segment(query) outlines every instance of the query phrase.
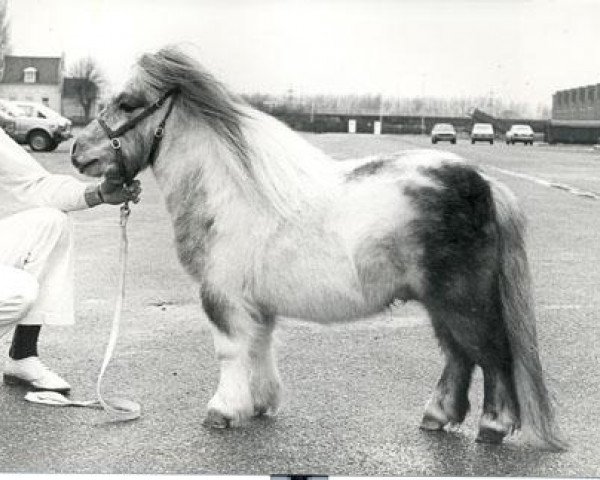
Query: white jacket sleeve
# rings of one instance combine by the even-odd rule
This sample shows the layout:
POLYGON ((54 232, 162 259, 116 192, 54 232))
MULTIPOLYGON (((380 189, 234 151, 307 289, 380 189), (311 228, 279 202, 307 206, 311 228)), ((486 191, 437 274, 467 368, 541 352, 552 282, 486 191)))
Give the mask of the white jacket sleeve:
POLYGON ((66 175, 51 174, 45 169, 21 147, 8 136, 4 131, 0 128, 0 188, 8 192, 21 202, 37 206, 49 206, 65 211, 83 209, 88 207, 84 195, 87 184, 78 180, 72 176, 66 175))

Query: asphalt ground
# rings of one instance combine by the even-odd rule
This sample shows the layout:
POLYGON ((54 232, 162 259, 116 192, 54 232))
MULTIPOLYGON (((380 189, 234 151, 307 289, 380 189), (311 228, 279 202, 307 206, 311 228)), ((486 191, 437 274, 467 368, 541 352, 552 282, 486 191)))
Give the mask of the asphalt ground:
MULTIPOLYGON (((413 476, 600 476, 600 438, 594 415, 600 402, 597 313, 600 309, 600 216, 600 202, 489 169, 489 173, 504 181, 521 200, 529 219, 529 250, 534 276, 540 347, 551 388, 557 397, 559 422, 572 446, 566 453, 539 452, 525 447, 516 436, 498 447, 474 443, 481 400, 482 380, 477 372, 471 393, 472 410, 462 428, 446 433, 425 433, 418 429, 422 411, 441 371, 443 361, 424 312, 416 305, 396 307, 378 318, 330 327, 282 320, 276 332, 280 372, 286 388, 284 405, 276 417, 254 420, 241 429, 216 431, 201 426, 206 405, 217 385, 218 373, 208 324, 197 301, 196 289, 177 262, 169 218, 150 172, 142 173, 143 201, 134 207, 129 223, 130 251, 127 296, 116 354, 105 379, 104 392, 141 402, 144 415, 137 421, 120 424, 108 423, 102 411, 51 407, 26 403, 23 389, 0 385, 0 473, 139 473, 268 475, 277 473, 298 474, 413 476)), ((40 348, 43 359, 72 383, 74 399, 91 399, 109 333, 116 292, 119 238, 117 209, 104 206, 72 214, 76 224, 77 326, 43 329, 40 348)), ((339 160, 411 148, 439 148, 457 152, 483 168, 496 167, 600 193, 600 153, 587 149, 543 146, 471 145, 466 141, 432 146, 426 137, 325 134, 306 137, 339 160)), ((53 153, 34 155, 50 171, 72 174, 66 143, 53 153)), ((21 209, 0 194, 0 215, 21 209)), ((3 338, 0 347, 6 353, 10 339, 3 338)))

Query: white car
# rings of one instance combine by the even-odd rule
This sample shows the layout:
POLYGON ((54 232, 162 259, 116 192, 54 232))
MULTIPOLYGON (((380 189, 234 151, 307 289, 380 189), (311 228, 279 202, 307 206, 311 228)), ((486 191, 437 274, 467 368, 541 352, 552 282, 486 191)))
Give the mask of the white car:
POLYGON ((505 138, 506 140, 506 144, 514 144, 518 142, 521 142, 525 144, 533 145, 534 133, 532 129, 529 125, 513 125, 510 129, 506 134, 505 138))
POLYGON ((51 151, 55 149, 59 143, 71 137, 71 122, 67 119, 48 109, 51 113, 38 115, 36 110, 31 110, 28 114, 19 106, 15 102, 3 99, 0 99, 0 111, 8 118, 12 121, 8 128, 5 128, 6 133, 14 139, 18 144, 29 144, 32 150, 37 151, 51 151))
POLYGON ((47 106, 43 104, 29 101, 25 101, 13 100, 12 103, 18 107, 26 116, 31 117, 43 118, 47 119, 54 120, 61 126, 71 126, 72 122, 47 106))
POLYGON ((39 152, 45 152, 53 150, 62 142, 72 137, 71 130, 71 121, 41 103, 14 100, 10 102, 20 113, 17 117, 17 129, 15 140, 20 143, 28 143, 32 150, 39 152))
POLYGON ((492 124, 486 123, 474 123, 471 133, 471 143, 474 144, 475 142, 482 141, 488 142, 493 145, 494 139, 494 132, 492 124))
POLYGON ((455 130, 452 124, 439 123, 435 124, 431 132, 431 140, 434 145, 439 141, 448 141, 453 144, 455 144, 457 135, 455 130))

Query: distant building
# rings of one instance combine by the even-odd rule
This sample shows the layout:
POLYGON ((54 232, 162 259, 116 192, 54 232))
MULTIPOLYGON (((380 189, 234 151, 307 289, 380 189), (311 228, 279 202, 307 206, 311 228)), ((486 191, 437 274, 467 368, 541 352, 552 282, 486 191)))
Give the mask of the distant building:
POLYGON ((64 70, 64 57, 38 57, 5 55, 3 66, 0 72, 0 98, 15 100, 39 102, 60 113, 62 108, 62 94, 64 70))
POLYGON ((553 95, 552 104, 552 119, 557 120, 600 120, 600 84, 597 84, 558 91, 553 95))

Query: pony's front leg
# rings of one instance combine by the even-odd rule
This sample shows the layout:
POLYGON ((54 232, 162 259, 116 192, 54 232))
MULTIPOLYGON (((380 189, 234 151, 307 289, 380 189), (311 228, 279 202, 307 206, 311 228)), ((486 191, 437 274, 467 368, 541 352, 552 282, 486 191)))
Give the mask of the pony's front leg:
POLYGON ((225 332, 217 328, 213 332, 213 337, 216 357, 220 364, 220 376, 217 391, 209 402, 207 408, 207 415, 204 422, 205 425, 214 428, 223 428, 239 426, 247 419, 252 416, 254 409, 250 389, 250 340, 246 334, 225 332))
POLYGON ((255 415, 275 414, 279 408, 280 400, 281 384, 277 370, 272 343, 272 333, 274 326, 274 319, 271 317, 261 316, 252 316, 256 323, 256 328, 250 352, 251 380, 250 385, 255 415))
POLYGON ((204 308, 214 327, 213 334, 216 357, 220 363, 220 377, 217 391, 208 404, 205 425, 215 428, 223 428, 239 426, 250 417, 276 411, 279 403, 280 385, 271 350, 271 336, 273 328, 273 322, 271 318, 250 314, 245 310, 227 303, 220 297, 216 302, 214 296, 203 294, 202 299, 204 308))

